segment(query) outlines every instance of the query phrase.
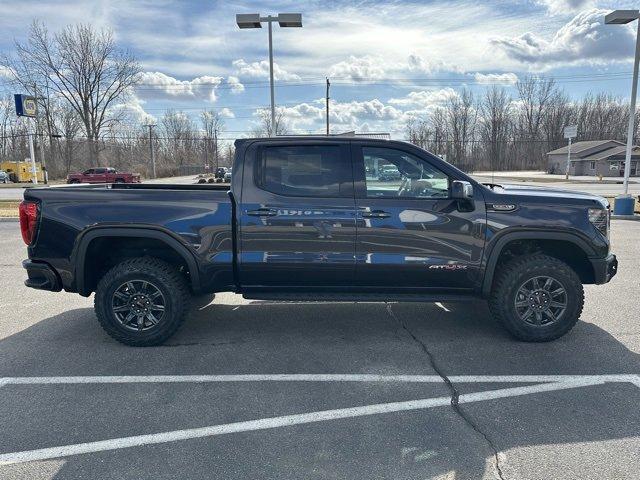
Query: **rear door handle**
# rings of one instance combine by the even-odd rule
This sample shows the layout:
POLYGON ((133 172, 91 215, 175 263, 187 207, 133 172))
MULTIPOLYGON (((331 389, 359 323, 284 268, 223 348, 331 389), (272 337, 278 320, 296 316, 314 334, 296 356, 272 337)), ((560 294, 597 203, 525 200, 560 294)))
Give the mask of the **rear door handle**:
POLYGON ((274 209, 268 208, 259 208, 259 209, 247 211, 247 215, 254 216, 276 216, 278 212, 274 209))
POLYGON ((376 210, 372 211, 366 211, 362 213, 362 217, 365 218, 387 218, 391 216, 390 214, 384 211, 380 210, 376 210))

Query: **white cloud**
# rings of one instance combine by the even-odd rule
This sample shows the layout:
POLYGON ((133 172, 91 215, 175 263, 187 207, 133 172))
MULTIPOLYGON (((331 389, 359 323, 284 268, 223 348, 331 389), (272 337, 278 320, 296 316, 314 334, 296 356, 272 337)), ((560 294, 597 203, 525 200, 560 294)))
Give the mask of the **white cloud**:
POLYGON ((9 79, 13 78, 13 76, 12 72, 10 68, 3 65, 0 65, 0 78, 4 78, 9 79))
POLYGON ((551 15, 572 15, 579 11, 590 7, 594 4, 594 0, 538 0, 537 3, 545 7, 551 15))
POLYGON ((228 76, 226 81, 227 85, 229 85, 231 92, 237 94, 243 92, 245 89, 244 85, 240 82, 239 78, 235 76, 228 76))
POLYGON ((449 87, 437 90, 427 90, 413 91, 409 93, 404 97, 398 98, 391 98, 389 101, 390 104, 399 106, 412 108, 414 110, 427 110, 431 108, 443 105, 452 98, 457 97, 458 93, 453 89, 449 87))
MULTIPOLYGON (((232 61, 232 64, 236 69, 239 76, 258 78, 269 78, 269 62, 266 60, 255 62, 247 63, 243 58, 232 61)), ((296 74, 290 73, 283 69, 278 64, 274 63, 273 65, 274 77, 275 80, 283 80, 287 81, 294 80, 300 80, 300 76, 296 74)))
POLYGON ((559 29, 549 42, 535 33, 528 32, 516 37, 496 37, 491 40, 492 44, 500 49, 509 57, 521 63, 543 66, 563 65, 579 63, 608 63, 614 60, 621 60, 633 56, 635 34, 631 27, 605 25, 603 20, 608 10, 592 9, 578 14, 570 21, 559 29))
POLYGON ((486 85, 493 85, 497 84, 502 85, 513 85, 518 82, 518 76, 513 73, 503 73, 499 74, 495 73, 484 74, 477 71, 474 76, 476 83, 486 85))
POLYGON ((225 107, 221 109, 219 113, 221 117, 228 118, 235 118, 235 114, 229 108, 225 107))
POLYGON ((203 76, 197 77, 191 80, 179 80, 160 72, 143 72, 140 78, 140 82, 139 86, 135 87, 136 94, 141 97, 150 98, 164 98, 168 97, 204 99, 213 102, 217 100, 215 90, 222 82, 223 78, 215 76, 203 76))
POLYGON ((145 101, 134 95, 129 95, 126 101, 117 104, 113 106, 113 110, 121 114, 125 122, 131 124, 137 124, 156 123, 157 119, 153 116, 147 113, 144 109, 145 101))
MULTIPOLYGON (((358 131, 373 130, 386 130, 397 127, 403 127, 408 117, 401 109, 392 105, 388 105, 378 99, 373 99, 362 101, 340 102, 330 101, 330 123, 332 131, 345 131, 354 130, 358 131)), ((279 107, 291 128, 298 130, 323 130, 326 112, 323 99, 318 99, 309 103, 304 102, 290 107, 279 107)))
POLYGON ((347 60, 337 63, 330 67, 328 76, 358 81, 384 78, 386 73, 384 68, 385 62, 381 57, 376 57, 368 55, 361 57, 350 56, 347 60))

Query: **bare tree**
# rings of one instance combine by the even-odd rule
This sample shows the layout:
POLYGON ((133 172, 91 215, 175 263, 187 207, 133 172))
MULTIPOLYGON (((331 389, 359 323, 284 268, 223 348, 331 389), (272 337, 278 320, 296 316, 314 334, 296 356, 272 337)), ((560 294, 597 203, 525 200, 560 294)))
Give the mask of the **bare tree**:
POLYGON ((165 165, 170 166, 181 166, 187 164, 194 164, 193 158, 196 156, 195 148, 196 144, 196 127, 193 121, 188 115, 183 112, 177 112, 173 110, 167 110, 160 121, 165 143, 165 165))
POLYGON ((488 161, 488 167, 492 170, 505 168, 506 160, 506 152, 512 129, 511 100, 504 88, 494 86, 486 91, 481 103, 480 108, 481 116, 479 128, 479 136, 485 151, 485 156, 488 161))
POLYGON ((469 148, 474 136, 477 116, 477 111, 471 91, 464 89, 461 95, 452 97, 447 103, 446 112, 448 131, 451 139, 452 157, 451 162, 460 165, 466 165, 469 148))
POLYGON ((532 76, 526 76, 515 85, 519 95, 519 114, 517 122, 517 133, 522 140, 521 144, 524 148, 520 155, 522 161, 521 168, 541 167, 543 162, 542 125, 550 103, 556 91, 554 79, 543 79, 532 76))
POLYGON ((218 113, 213 110, 204 110, 200 116, 201 123, 204 133, 205 164, 209 164, 209 154, 214 159, 216 168, 220 165, 220 160, 219 141, 218 141, 220 132, 224 129, 224 122, 219 113, 218 113))
MULTIPOLYGON (((117 49, 112 32, 108 30, 95 30, 91 25, 80 25, 68 26, 52 37, 43 23, 33 22, 26 43, 16 42, 15 47, 17 56, 8 60, 9 69, 13 72, 15 82, 20 83, 28 92, 35 93, 36 87, 47 92, 46 98, 52 95, 64 98, 75 111, 82 122, 86 136, 89 141, 90 161, 95 164, 99 164, 98 153, 98 144, 103 128, 115 122, 118 112, 112 107, 130 92, 131 87, 136 84, 140 71, 140 66, 130 53, 117 49)), ((50 109, 47 102, 42 101, 48 116, 50 109)))
POLYGON ((279 110, 276 111, 275 119, 275 123, 272 127, 271 115, 270 110, 262 109, 257 112, 259 123, 251 132, 254 137, 266 137, 282 135, 288 135, 288 126, 283 111, 279 110))

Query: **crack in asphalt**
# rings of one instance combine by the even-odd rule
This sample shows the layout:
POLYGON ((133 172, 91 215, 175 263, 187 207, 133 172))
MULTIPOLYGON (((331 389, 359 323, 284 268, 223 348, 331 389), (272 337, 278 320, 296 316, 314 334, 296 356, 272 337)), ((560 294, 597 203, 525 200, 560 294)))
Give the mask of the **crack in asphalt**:
POLYGON ((484 439, 492 452, 494 466, 497 475, 500 480, 505 480, 502 469, 498 449, 492 441, 466 413, 459 404, 459 392, 449 378, 441 369, 436 361, 434 356, 423 341, 418 338, 408 327, 405 322, 398 317, 393 311, 390 304, 386 302, 386 307, 389 314, 413 340, 417 343, 428 358, 431 366, 438 376, 440 376, 449 389, 451 396, 451 405, 453 410, 459 416, 479 435, 484 439))

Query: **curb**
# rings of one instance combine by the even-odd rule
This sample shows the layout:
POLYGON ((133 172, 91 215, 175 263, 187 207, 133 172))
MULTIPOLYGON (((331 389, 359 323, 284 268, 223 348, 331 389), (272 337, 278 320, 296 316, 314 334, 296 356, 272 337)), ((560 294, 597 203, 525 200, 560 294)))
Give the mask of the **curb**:
POLYGON ((636 221, 640 221, 640 215, 634 215, 636 214, 632 215, 611 215, 611 219, 614 220, 623 220, 636 221))
POLYGON ((18 222, 20 218, 16 217, 0 217, 0 223, 3 222, 18 222))

